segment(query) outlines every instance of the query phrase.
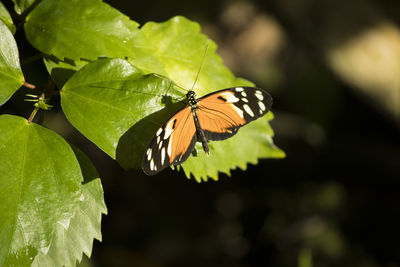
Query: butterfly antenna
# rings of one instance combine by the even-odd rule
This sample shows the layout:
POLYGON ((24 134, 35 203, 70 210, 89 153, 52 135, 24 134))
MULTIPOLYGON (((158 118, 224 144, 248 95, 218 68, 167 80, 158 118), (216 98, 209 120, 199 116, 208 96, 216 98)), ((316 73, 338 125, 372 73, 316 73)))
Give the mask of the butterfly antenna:
POLYGON ((195 85, 197 81, 201 70, 205 60, 206 55, 208 50, 209 44, 207 43, 205 51, 203 56, 202 59, 199 70, 198 71, 194 82, 192 86, 191 90, 193 90, 195 85))
POLYGON ((188 90, 174 82, 166 77, 163 76, 156 73, 153 73, 153 75, 159 78, 170 81, 172 84, 180 89, 182 89, 184 91, 188 91, 188 90))

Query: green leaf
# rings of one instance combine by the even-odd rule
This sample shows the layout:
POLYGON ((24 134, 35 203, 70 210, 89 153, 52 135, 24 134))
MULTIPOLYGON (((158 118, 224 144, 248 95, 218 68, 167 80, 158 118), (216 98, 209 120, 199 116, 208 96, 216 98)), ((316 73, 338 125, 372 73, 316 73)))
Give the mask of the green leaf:
POLYGON ((268 123, 273 117, 272 113, 268 113, 264 117, 253 122, 240 129, 238 134, 222 142, 214 142, 210 143, 210 156, 206 155, 200 144, 197 145, 197 157, 190 157, 182 165, 182 166, 187 177, 190 177, 192 173, 197 182, 207 181, 209 177, 218 181, 218 172, 222 172, 230 175, 230 170, 234 169, 238 167, 245 171, 248 163, 253 164, 257 164, 259 158, 281 158, 285 157, 285 153, 274 145, 272 140, 273 132, 268 123))
MULTIPOLYGON (((65 84, 62 95, 62 103, 64 111, 73 125, 100 148, 115 159, 125 168, 140 168, 143 155, 148 142, 165 120, 173 114, 183 104, 168 105, 164 109, 166 103, 161 96, 168 97, 183 97, 176 89, 170 90, 170 82, 152 75, 147 76, 143 73, 157 73, 167 77, 180 86, 191 88, 201 65, 206 46, 208 49, 195 90, 200 96, 222 88, 251 85, 252 83, 235 77, 223 64, 221 59, 216 53, 216 44, 200 33, 200 26, 182 17, 176 17, 164 23, 148 23, 134 36, 136 58, 129 61, 144 70, 143 72, 121 60, 113 60, 94 62, 79 71, 65 84)), ((259 158, 272 157, 282 158, 285 154, 274 146, 271 138, 273 133, 269 126, 268 118, 254 122, 240 130, 234 138, 220 142, 212 142, 213 154, 209 158, 203 157, 200 151, 198 157, 192 157, 183 167, 187 176, 193 175, 197 181, 206 180, 208 176, 217 180, 219 171, 229 174, 231 169, 238 167, 245 169, 247 163, 257 163, 259 158), (243 147, 243 154, 237 153, 239 147, 243 147), (207 164, 211 161, 222 164, 207 164), (228 157, 225 155, 237 155, 228 157)))
MULTIPOLYGON (((144 25, 139 32, 135 33, 135 49, 137 56, 132 63, 148 72, 155 72, 164 75, 185 88, 191 88, 202 63, 206 47, 208 48, 198 80, 194 89, 199 96, 221 89, 237 86, 253 86, 251 82, 237 78, 223 65, 222 60, 216 53, 216 44, 201 33, 199 25, 183 17, 177 16, 164 23, 158 23, 150 22, 144 25)), ((239 167, 245 171, 247 163, 257 164, 259 158, 281 158, 285 156, 283 151, 274 146, 272 140, 273 132, 268 122, 273 117, 270 113, 266 118, 260 119, 242 128, 234 137, 224 141, 211 143, 211 154, 208 158, 199 146, 197 157, 190 157, 182 166, 188 179, 191 173, 197 181, 206 180, 210 177, 217 180, 219 171, 230 174, 230 170, 239 167)))
POLYGON ((16 28, 10 15, 8 11, 5 7, 1 1, 0 3, 0 18, 7 26, 12 33, 13 34, 15 33, 16 29, 16 28))
POLYGON ((251 82, 241 79, 237 79, 223 63, 221 58, 216 52, 216 44, 205 35, 201 34, 199 24, 180 16, 178 16, 162 23, 148 22, 134 35, 136 59, 127 59, 134 65, 148 73, 157 73, 165 76, 169 78, 179 85, 187 89, 191 88, 201 65, 207 46, 208 48, 199 77, 194 89, 199 97, 216 90, 235 86, 252 86, 251 82))
POLYGON ((107 214, 107 209, 104 202, 104 195, 100 180, 96 169, 88 157, 76 147, 72 146, 76 157, 79 162, 85 182, 88 182, 82 186, 82 191, 83 197, 76 209, 67 230, 61 225, 57 225, 52 244, 47 254, 39 252, 31 266, 55 266, 75 266, 76 261, 81 262, 83 253, 90 257, 94 237, 101 242, 101 218, 102 214, 107 214))
POLYGON ((104 202, 103 190, 95 168, 87 156, 77 148, 73 147, 76 156, 80 164, 85 181, 90 181, 82 186, 82 200, 76 208, 68 229, 66 229, 61 225, 57 225, 52 244, 47 254, 40 252, 33 262, 32 266, 75 266, 76 261, 81 261, 83 251, 89 258, 92 250, 93 238, 101 241, 101 218, 102 214, 107 214, 107 209, 104 202))
MULTIPOLYGON (((145 74, 124 60, 120 59, 102 59, 87 65, 71 77, 62 89, 61 96, 63 110, 70 122, 83 134, 114 159, 117 158, 117 148, 120 138, 126 133, 139 144, 144 147, 143 143, 148 142, 161 122, 160 118, 165 119, 169 113, 176 109, 176 105, 172 105, 171 97, 180 97, 184 96, 173 88, 170 81, 150 74, 145 74), (140 121, 142 126, 138 132, 133 126, 140 121), (166 103, 171 103, 170 107, 162 112, 157 112, 165 107, 166 103), (143 119, 151 114, 149 118, 143 119)), ((125 150, 121 147, 118 151, 126 157, 138 157, 137 162, 141 161, 142 154, 136 155, 137 151, 125 150)))
POLYGON ((77 61, 67 60, 60 60, 53 56, 45 56, 43 60, 44 63, 48 72, 51 76, 53 81, 56 83, 57 87, 61 89, 69 78, 72 77, 73 74, 84 66, 88 63, 87 61, 83 61, 75 60, 77 61))
POLYGON ((71 224, 71 219, 75 216, 77 207, 84 201, 85 194, 81 190, 82 175, 76 157, 68 144, 59 136, 53 132, 43 127, 33 123, 28 123, 24 118, 4 114, 0 118, 0 156, 2 160, 0 164, 0 187, 2 191, 0 195, 0 266, 29 266, 38 253, 47 254, 50 250, 59 227, 68 229, 71 224))
POLYGON ((12 95, 24 83, 24 77, 20 67, 18 49, 14 38, 8 27, 0 19, 0 105, 4 104, 12 95))
POLYGON ((73 60, 78 60, 82 59, 91 60, 95 60, 99 57, 134 57, 135 55, 132 49, 134 43, 132 38, 133 34, 137 29, 138 24, 127 17, 115 9, 104 3, 100 0, 43 0, 30 12, 26 19, 25 28, 26 37, 32 45, 42 52, 49 55, 53 55, 60 59, 67 58, 73 60))
POLYGON ((21 14, 29 8, 36 0, 13 0, 14 4, 14 8, 17 14, 21 14))

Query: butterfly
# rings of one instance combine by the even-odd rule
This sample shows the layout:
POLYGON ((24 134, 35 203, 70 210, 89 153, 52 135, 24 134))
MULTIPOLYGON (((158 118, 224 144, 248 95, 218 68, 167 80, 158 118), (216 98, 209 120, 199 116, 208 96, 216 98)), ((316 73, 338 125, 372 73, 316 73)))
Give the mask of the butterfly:
POLYGON ((239 128, 254 120, 263 116, 269 111, 272 105, 272 97, 265 91, 261 89, 253 87, 234 87, 213 92, 197 99, 194 90, 189 90, 186 95, 187 103, 183 108, 179 110, 160 127, 150 142, 145 152, 142 162, 142 168, 145 174, 150 175, 154 175, 172 164, 176 166, 181 164, 189 157, 195 146, 197 140, 201 141, 204 151, 209 154, 208 140, 216 141, 219 140, 224 140, 234 135, 238 132, 239 128))

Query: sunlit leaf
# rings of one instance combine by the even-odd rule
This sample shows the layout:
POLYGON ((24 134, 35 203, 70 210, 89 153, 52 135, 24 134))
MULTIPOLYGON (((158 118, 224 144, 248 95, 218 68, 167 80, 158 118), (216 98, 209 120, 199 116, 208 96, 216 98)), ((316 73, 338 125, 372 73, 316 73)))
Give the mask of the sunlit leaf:
MULTIPOLYGON (((31 266, 33 261, 43 263, 54 262, 56 266, 67 265, 81 259, 82 252, 90 256, 93 238, 101 239, 100 230, 101 213, 106 213, 100 181, 96 179, 82 186, 82 173, 89 177, 97 176, 88 160, 84 158, 78 161, 76 157, 83 158, 80 154, 75 155, 70 146, 57 134, 45 128, 34 123, 29 123, 24 118, 3 114, 0 118, 0 155, 2 159, 0 163, 0 187, 2 191, 0 195, 0 266, 31 266)), ((44 264, 39 266, 53 266, 44 264)))
POLYGON ((55 267, 60 266, 75 266, 76 261, 81 261, 84 252, 90 258, 93 242, 93 237, 101 241, 101 214, 106 214, 107 210, 103 198, 103 192, 100 179, 95 179, 82 186, 83 201, 81 201, 76 209, 74 217, 72 218, 68 229, 66 229, 60 225, 57 226, 50 249, 47 254, 40 252, 33 262, 32 266, 40 267, 41 266, 55 267))
POLYGON ((1 1, 0 3, 0 20, 1 20, 6 24, 10 31, 14 34, 16 29, 16 28, 10 15, 8 11, 5 7, 1 1))
POLYGON ((14 38, 8 27, 0 19, 0 105, 4 104, 24 82, 24 77, 20 67, 18 49, 14 38))
POLYGON ((148 22, 134 35, 136 59, 127 59, 134 65, 149 73, 156 73, 161 74, 169 78, 179 85, 187 89, 191 89, 200 68, 201 72, 194 88, 198 96, 201 96, 216 90, 240 85, 244 86, 253 84, 251 82, 236 78, 222 62, 221 58, 216 52, 216 44, 205 35, 201 33, 199 24, 180 16, 178 16, 162 23, 148 22))
MULTIPOLYGON (((137 58, 128 60, 141 68, 144 72, 121 60, 100 61, 90 64, 79 71, 67 82, 63 89, 62 96, 63 109, 71 123, 88 138, 113 158, 117 158, 118 162, 125 168, 140 168, 143 155, 148 142, 165 120, 183 105, 170 105, 170 109, 163 109, 168 102, 162 102, 167 98, 182 97, 182 93, 170 89, 172 83, 153 75, 147 76, 143 73, 156 73, 166 76, 176 84, 190 89, 200 68, 207 46, 207 51, 198 81, 194 89, 200 96, 219 89, 235 86, 253 85, 250 82, 237 78, 222 64, 222 60, 216 53, 216 44, 200 33, 199 25, 181 17, 176 17, 164 23, 148 23, 134 36, 137 58)), ((200 156, 194 157, 183 166, 188 177, 192 174, 198 181, 210 177, 217 180, 219 171, 230 174, 230 170, 238 167, 245 169, 247 163, 257 163, 259 158, 284 156, 283 152, 274 146, 271 138, 273 133, 269 126, 268 119, 261 119, 243 128, 235 138, 221 142, 212 142, 213 152, 209 158, 200 156), (246 153, 240 154, 241 146, 246 153), (195 166, 208 166, 200 169, 195 166)))
MULTIPOLYGON (((173 102, 165 95, 181 97, 179 93, 172 87, 170 81, 151 75, 147 75, 124 60, 120 59, 104 59, 89 64, 73 75, 63 88, 61 94, 63 109, 69 121, 83 134, 114 159, 117 157, 117 149, 120 138, 133 126, 140 121, 139 125, 143 125, 132 138, 137 140, 140 144, 148 141, 153 133, 159 126, 160 121, 154 113, 164 108, 165 104, 173 102), (152 117, 141 120, 152 113, 152 117)), ((134 126, 129 133, 135 132, 134 126)), ((142 154, 136 156, 141 160, 142 154)))
MULTIPOLYGON (((194 88, 198 97, 217 90, 237 86, 253 86, 251 82, 236 78, 223 64, 221 58, 216 54, 216 44, 200 32, 200 25, 183 17, 175 17, 166 22, 160 23, 150 22, 145 24, 139 32, 135 33, 135 48, 137 56, 132 63, 148 72, 154 72, 162 74, 169 78, 179 85, 189 89, 191 88, 201 66, 199 78, 194 88)), ((272 139, 273 133, 269 126, 268 119, 260 119, 247 126, 243 127, 235 137, 221 142, 212 142, 211 157, 206 157, 202 151, 195 157, 191 157, 183 166, 186 174, 189 178, 191 173, 197 181, 207 180, 207 176, 217 180, 219 171, 229 174, 231 169, 238 167, 245 169, 247 163, 256 164, 259 158, 279 158, 284 157, 284 153, 273 145, 272 139)))
POLYGON ((81 59, 94 60, 100 57, 134 57, 134 51, 130 48, 134 45, 132 37, 137 28, 138 24, 107 4, 99 0, 43 0, 30 12, 26 19, 25 27, 25 31, 27 38, 32 45, 42 52, 49 55, 53 55, 61 59, 67 58, 71 60, 77 60, 81 59))

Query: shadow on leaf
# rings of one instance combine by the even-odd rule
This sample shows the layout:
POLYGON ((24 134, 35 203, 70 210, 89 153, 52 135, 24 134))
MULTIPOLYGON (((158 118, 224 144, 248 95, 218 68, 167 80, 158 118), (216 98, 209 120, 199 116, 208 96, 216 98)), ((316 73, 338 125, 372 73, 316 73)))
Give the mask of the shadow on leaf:
POLYGON ((185 106, 185 102, 172 103, 170 97, 166 96, 162 99, 164 104, 165 102, 167 107, 144 118, 135 124, 120 138, 116 151, 116 160, 125 170, 133 168, 136 169, 141 169, 142 165, 142 159, 146 149, 152 138, 156 132, 166 121, 169 118, 179 110, 185 106))
POLYGON ((52 78, 55 82, 58 87, 62 88, 67 81, 80 69, 88 63, 93 62, 86 59, 81 58, 79 62, 68 58, 64 58, 64 60, 58 58, 53 55, 45 55, 44 57, 46 64, 46 66, 49 71, 52 78))

